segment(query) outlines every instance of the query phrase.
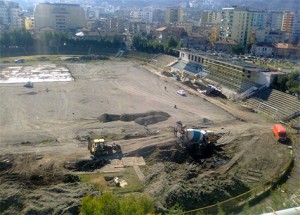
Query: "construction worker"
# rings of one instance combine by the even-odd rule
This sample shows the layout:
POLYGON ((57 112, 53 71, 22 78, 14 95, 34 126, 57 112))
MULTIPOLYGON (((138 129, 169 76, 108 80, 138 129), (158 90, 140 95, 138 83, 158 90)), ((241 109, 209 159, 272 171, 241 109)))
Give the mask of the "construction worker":
POLYGON ((173 132, 174 132, 174 136, 177 137, 177 131, 176 127, 174 127, 173 132))
POLYGON ((144 123, 144 127, 148 132, 149 129, 148 128, 147 121, 145 121, 144 123))

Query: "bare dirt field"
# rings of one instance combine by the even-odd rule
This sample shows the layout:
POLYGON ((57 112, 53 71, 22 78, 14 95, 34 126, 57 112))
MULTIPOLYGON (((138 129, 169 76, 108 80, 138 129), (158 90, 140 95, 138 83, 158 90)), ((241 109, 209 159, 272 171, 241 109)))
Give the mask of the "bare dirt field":
POLYGON ((21 84, 0 84, 0 213, 9 214, 16 213, 27 214, 38 212, 57 214, 66 213, 77 214, 81 197, 93 191, 92 187, 78 182, 78 177, 67 175, 71 172, 63 168, 64 162, 86 160, 90 158, 86 143, 79 141, 78 137, 88 135, 96 137, 104 137, 120 145, 124 156, 143 156, 147 165, 135 171, 137 175, 142 175, 144 190, 156 198, 158 210, 163 211, 179 202, 186 210, 216 203, 248 190, 252 187, 272 176, 284 166, 289 156, 289 151, 286 145, 277 144, 272 134, 272 124, 252 113, 230 106, 226 111, 199 96, 188 93, 186 97, 181 96, 175 92, 182 87, 175 80, 157 76, 137 63, 122 61, 106 61, 99 63, 76 63, 67 65, 75 81, 69 82, 35 83, 34 88, 26 88, 21 84), (179 119, 189 127, 207 128, 218 133, 221 137, 212 155, 205 159, 194 161, 184 153, 176 150, 172 128, 179 119), (154 116, 148 126, 149 132, 143 126, 133 121, 122 121, 100 122, 98 118, 104 114, 128 114, 145 113, 150 111, 164 112, 169 115, 163 121, 154 116), (237 114, 246 120, 240 121, 235 115, 235 108, 237 114), (60 201, 56 200, 59 195, 60 201), (176 104, 177 108, 172 107, 176 104))

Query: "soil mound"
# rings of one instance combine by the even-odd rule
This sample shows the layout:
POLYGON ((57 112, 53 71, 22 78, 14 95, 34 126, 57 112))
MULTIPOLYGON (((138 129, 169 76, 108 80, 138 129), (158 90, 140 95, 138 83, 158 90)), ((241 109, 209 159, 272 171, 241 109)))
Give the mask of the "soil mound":
POLYGON ((81 199, 88 194, 95 194, 92 186, 82 183, 64 183, 46 187, 40 187, 33 189, 25 183, 11 181, 0 184, 0 206, 0 214, 79 214, 79 210, 81 205, 81 199))
POLYGON ((197 88, 194 84, 189 81, 186 81, 182 82, 183 84, 195 90, 197 90, 197 88))
POLYGON ((135 123, 139 124, 140 125, 144 125, 145 123, 150 124, 155 124, 159 122, 165 121, 171 116, 161 115, 154 115, 145 117, 140 117, 136 119, 135 118, 135 123))
POLYGON ((115 121, 120 120, 120 121, 129 122, 133 121, 138 124, 142 125, 147 124, 147 125, 152 124, 158 123, 159 122, 166 121, 170 116, 168 113, 159 111, 148 111, 150 112, 131 114, 121 114, 123 115, 109 114, 106 113, 97 118, 99 121, 104 123, 107 122, 115 121))
POLYGON ((64 167, 65 168, 69 170, 78 171, 87 172, 91 172, 104 166, 109 163, 108 162, 108 161, 104 159, 97 159, 93 160, 83 160, 77 161, 79 162, 65 164, 64 167))
POLYGON ((104 123, 107 122, 116 121, 120 120, 120 115, 112 114, 104 114, 99 117, 98 118, 99 121, 104 123))
POLYGON ((195 205, 200 206, 206 206, 231 197, 236 195, 240 192, 248 190, 248 187, 236 178, 221 175, 216 172, 217 168, 228 162, 231 159, 224 153, 220 147, 214 147, 206 158, 195 160, 185 151, 179 150, 175 144, 172 145, 157 147, 150 147, 140 152, 144 157, 149 167, 146 173, 146 182, 147 186, 146 191, 153 195, 157 202, 162 203, 158 207, 164 213, 165 208, 169 208, 178 203, 184 207, 184 210, 194 209, 195 205))
POLYGON ((170 72, 164 71, 162 72, 161 73, 161 74, 167 77, 172 77, 173 76, 170 72))

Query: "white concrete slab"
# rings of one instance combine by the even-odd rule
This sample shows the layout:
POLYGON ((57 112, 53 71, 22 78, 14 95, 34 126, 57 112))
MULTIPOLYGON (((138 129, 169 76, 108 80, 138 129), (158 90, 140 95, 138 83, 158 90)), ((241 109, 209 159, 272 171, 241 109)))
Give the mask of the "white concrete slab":
POLYGON ((45 64, 41 65, 35 65, 13 66, 1 68, 0 69, 0 84, 22 83, 33 82, 37 83, 40 82, 65 82, 74 81, 74 79, 71 74, 68 68, 67 68, 63 66, 58 66, 54 64, 45 64))

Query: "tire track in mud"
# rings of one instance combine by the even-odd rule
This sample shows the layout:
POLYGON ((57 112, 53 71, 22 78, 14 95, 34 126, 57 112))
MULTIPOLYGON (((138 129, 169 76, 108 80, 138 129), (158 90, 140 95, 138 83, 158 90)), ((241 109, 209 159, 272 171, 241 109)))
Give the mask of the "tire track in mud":
POLYGON ((169 134, 164 134, 157 136, 152 136, 141 138, 126 140, 116 141, 116 144, 118 144, 121 146, 123 154, 131 153, 136 151, 141 150, 144 148, 152 146, 166 146, 170 145, 170 142, 174 141, 175 144, 175 140, 172 134, 171 133, 169 134))

